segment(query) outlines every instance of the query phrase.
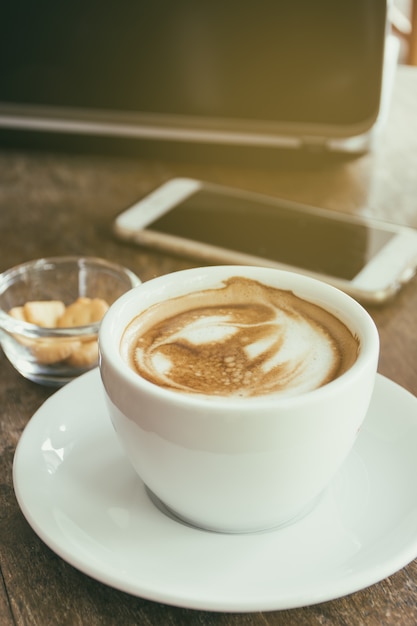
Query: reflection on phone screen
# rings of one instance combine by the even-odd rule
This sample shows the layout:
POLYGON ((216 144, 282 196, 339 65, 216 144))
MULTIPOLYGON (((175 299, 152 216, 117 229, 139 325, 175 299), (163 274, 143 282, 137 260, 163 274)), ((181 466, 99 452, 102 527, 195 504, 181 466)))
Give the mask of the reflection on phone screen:
POLYGON ((319 215, 306 213, 290 206, 259 203, 249 200, 201 190, 148 226, 152 230, 255 256, 328 275, 349 280, 353 279, 393 235, 388 232, 367 228, 365 225, 341 221, 319 215))

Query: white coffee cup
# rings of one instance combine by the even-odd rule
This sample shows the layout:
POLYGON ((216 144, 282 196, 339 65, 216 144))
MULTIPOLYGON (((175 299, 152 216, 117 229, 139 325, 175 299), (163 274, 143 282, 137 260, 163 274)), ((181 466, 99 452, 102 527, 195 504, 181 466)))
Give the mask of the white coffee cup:
POLYGON ((252 532, 281 526, 297 520, 312 508, 348 456, 368 409, 375 381, 379 352, 379 337, 373 320, 360 304, 344 293, 327 284, 303 275, 269 268, 236 266, 214 266, 177 272, 145 282, 120 297, 109 309, 99 330, 100 369, 112 422, 127 456, 141 479, 158 501, 175 516, 198 527, 221 532, 252 532), (292 291, 298 296, 327 310, 344 323, 357 338, 360 346, 356 360, 346 372, 320 388, 293 395, 261 395, 248 398, 223 397, 184 393, 167 389, 146 380, 130 367, 119 348, 126 328, 136 316, 158 302, 206 289, 221 288, 227 279, 236 276, 245 277, 276 288, 292 291))

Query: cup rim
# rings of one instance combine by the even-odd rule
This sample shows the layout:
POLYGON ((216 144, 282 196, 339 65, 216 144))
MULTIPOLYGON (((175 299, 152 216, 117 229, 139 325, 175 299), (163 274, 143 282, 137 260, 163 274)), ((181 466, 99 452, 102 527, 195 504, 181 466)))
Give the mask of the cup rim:
MULTIPOLYGON (((296 272, 267 267, 232 265, 218 265, 181 270, 153 278, 145 282, 119 297, 110 307, 103 319, 99 332, 100 367, 109 367, 113 373, 133 387, 137 387, 151 395, 167 400, 172 404, 193 406, 209 405, 214 407, 225 406, 235 408, 253 410, 254 404, 265 407, 279 403, 280 406, 299 404, 336 392, 354 378, 361 377, 368 365, 370 360, 379 356, 379 336, 375 323, 370 315, 359 302, 349 295, 334 286, 312 277, 296 272), (131 369, 122 357, 119 346, 123 331, 134 317, 145 309, 138 306, 136 312, 125 322, 118 321, 119 314, 126 314, 130 304, 137 298, 138 292, 157 291, 160 297, 158 301, 164 300, 166 296, 164 288, 172 278, 180 276, 192 278, 208 274, 213 277, 219 272, 218 285, 229 277, 238 274, 255 278, 260 282, 267 283, 267 276, 280 276, 279 281, 292 281, 293 292, 298 296, 328 309, 334 315, 348 325, 351 331, 359 337, 361 343, 358 357, 348 370, 333 380, 321 387, 292 395, 267 394, 251 397, 235 397, 212 396, 201 394, 186 394, 159 386, 143 378, 131 369), (302 292, 303 288, 309 292, 316 290, 320 293, 313 297, 302 292), (354 316, 354 329, 349 324, 347 318, 354 316), (332 298, 331 306, 324 298, 332 298)), ((280 289, 286 286, 276 284, 280 289)), ((190 289, 184 289, 186 294, 190 289)), ((197 287, 191 290, 198 291, 197 287)))

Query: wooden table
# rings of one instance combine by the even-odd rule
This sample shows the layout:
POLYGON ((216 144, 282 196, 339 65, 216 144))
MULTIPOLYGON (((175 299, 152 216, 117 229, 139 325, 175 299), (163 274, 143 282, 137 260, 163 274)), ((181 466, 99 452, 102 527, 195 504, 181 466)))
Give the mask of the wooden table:
MULTIPOLYGON (((90 151, 9 149, 0 150, 0 270, 36 257, 66 254, 97 255, 119 262, 131 268, 144 279, 195 264, 191 261, 161 255, 119 242, 112 235, 112 220, 118 212, 162 182, 176 175, 190 176, 323 206, 339 211, 374 216, 417 227, 417 69, 404 67, 399 70, 388 121, 375 152, 353 158, 331 158, 326 156, 278 154, 263 158, 251 151, 244 156, 227 150, 198 152, 193 148, 185 149, 149 144, 112 154, 102 145, 101 155, 90 151)), ((5 626, 13 624, 43 626, 61 624, 75 625, 192 624, 227 626, 246 624, 310 626, 316 624, 416 625, 417 621, 417 560, 382 582, 344 598, 305 608, 259 614, 213 613, 166 606, 120 592, 89 578, 63 561, 40 540, 25 520, 16 502, 12 481, 12 463, 15 448, 23 429, 35 411, 53 391, 22 379, 0 353, 0 564, 0 623, 5 626)), ((380 372, 417 395, 417 280, 413 280, 388 306, 369 309, 378 326, 381 338, 380 372)))

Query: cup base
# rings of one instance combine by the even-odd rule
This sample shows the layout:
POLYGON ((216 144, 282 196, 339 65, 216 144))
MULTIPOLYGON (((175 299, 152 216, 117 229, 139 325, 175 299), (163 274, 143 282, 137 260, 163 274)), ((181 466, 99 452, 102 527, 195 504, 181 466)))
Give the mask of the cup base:
POLYGON ((164 503, 161 499, 145 485, 146 491, 150 500, 159 511, 174 521, 194 529, 206 532, 211 532, 221 534, 258 534, 268 532, 275 531, 296 523, 309 514, 316 506, 321 499, 323 494, 319 494, 296 514, 291 517, 269 525, 252 528, 230 528, 214 527, 198 523, 188 518, 183 516, 164 503))

